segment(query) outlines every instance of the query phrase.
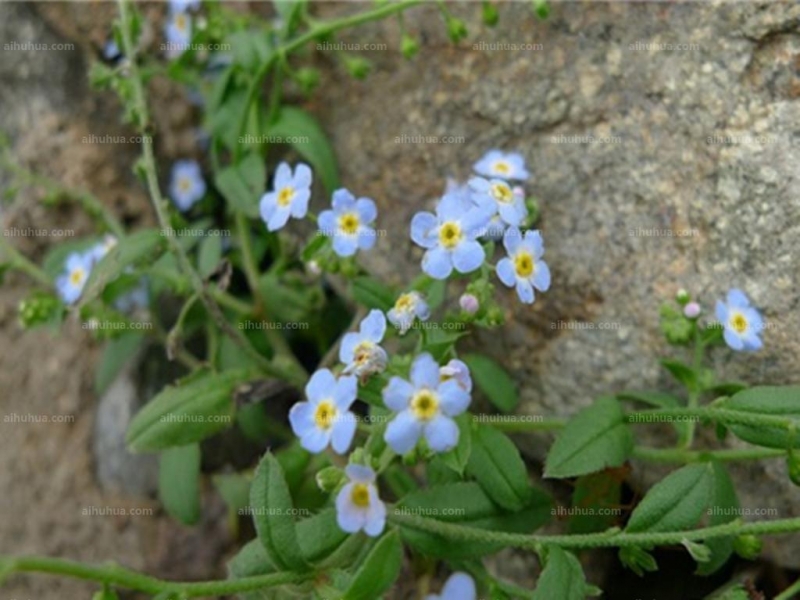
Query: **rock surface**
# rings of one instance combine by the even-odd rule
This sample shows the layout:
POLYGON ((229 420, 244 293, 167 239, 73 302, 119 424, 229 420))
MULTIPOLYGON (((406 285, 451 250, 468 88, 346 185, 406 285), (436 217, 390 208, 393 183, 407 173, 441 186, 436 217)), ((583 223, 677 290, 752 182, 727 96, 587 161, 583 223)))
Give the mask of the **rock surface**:
MULTIPOLYGON (((603 393, 636 389, 660 389, 672 385, 656 360, 672 352, 658 331, 658 307, 682 286, 691 291, 711 316, 714 302, 734 286, 744 289, 769 321, 764 350, 751 356, 715 349, 714 360, 721 377, 753 383, 797 383, 800 288, 796 286, 800 223, 800 186, 795 172, 800 155, 800 36, 800 5, 787 3, 565 3, 555 4, 550 20, 537 22, 526 3, 502 4, 500 25, 494 30, 481 26, 475 5, 461 10, 472 35, 457 48, 450 45, 432 6, 408 12, 407 27, 425 41, 417 59, 408 63, 394 50, 400 35, 392 22, 361 29, 343 41, 386 41, 390 51, 369 53, 377 71, 364 82, 341 83, 341 69, 324 82, 325 102, 317 108, 340 156, 344 185, 379 202, 381 228, 388 232, 370 258, 372 268, 402 284, 418 273, 420 253, 408 240, 408 225, 414 212, 431 207, 449 175, 464 180, 472 163, 491 147, 522 151, 534 176, 527 189, 540 200, 542 229, 554 283, 532 308, 522 307, 511 292, 498 285, 509 311, 503 333, 482 335, 479 344, 510 368, 522 388, 521 412, 537 415, 570 415, 603 393), (404 136, 463 136, 463 143, 395 143, 404 136), (485 50, 495 43, 542 45, 539 50, 485 50)), ((780 519, 800 515, 800 490, 789 482, 782 461, 735 469, 743 507, 776 509, 780 519)), ((800 566, 800 536, 770 541, 768 555, 785 565, 800 566)), ((523 441, 531 455, 541 458, 548 445, 540 438, 523 441)), ((664 445, 672 438, 641 427, 642 441, 664 445)), ((645 484, 654 480, 650 465, 637 465, 636 473, 645 484)))

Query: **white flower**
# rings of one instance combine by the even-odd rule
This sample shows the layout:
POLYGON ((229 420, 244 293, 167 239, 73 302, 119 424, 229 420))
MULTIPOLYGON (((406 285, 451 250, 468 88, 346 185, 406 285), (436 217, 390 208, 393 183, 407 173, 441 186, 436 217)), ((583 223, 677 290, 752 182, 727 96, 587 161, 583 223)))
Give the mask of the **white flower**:
POLYGON ((65 265, 65 272, 56 279, 56 289, 63 302, 67 304, 73 304, 78 300, 88 279, 94 263, 94 258, 91 250, 84 253, 73 253, 68 256, 65 265))
POLYGON ((312 172, 309 166, 303 163, 297 164, 293 173, 290 166, 283 162, 278 165, 275 175, 273 191, 265 193, 260 200, 260 214, 269 231, 275 231, 284 227, 290 217, 301 219, 306 216, 311 193, 312 178, 312 172))
POLYGON ((422 295, 419 292, 413 291, 400 295, 393 308, 387 312, 387 318, 399 331, 402 335, 412 327, 415 317, 422 321, 427 321, 430 316, 430 310, 422 295))
POLYGON ((313 453, 319 453, 330 444, 336 454, 345 454, 352 443, 356 428, 356 418, 349 408, 356 399, 357 389, 357 381, 355 377, 342 377, 337 380, 329 369, 321 369, 314 373, 304 390, 308 401, 296 403, 290 411, 289 418, 293 431, 300 439, 302 447, 313 453))
POLYGON ((337 523, 342 530, 348 533, 355 533, 362 530, 371 537, 375 537, 381 534, 384 530, 386 518, 386 507, 379 497, 375 482, 376 476, 373 470, 366 466, 351 464, 346 467, 345 472, 350 482, 343 487, 336 499, 337 523))
POLYGON ((520 153, 505 153, 497 149, 487 152, 473 167, 475 172, 486 177, 497 178, 507 180, 524 180, 528 179, 530 175, 525 166, 524 159, 520 153))
POLYGON ((386 318, 380 310, 374 309, 360 322, 359 332, 349 332, 342 339, 339 354, 340 361, 346 365, 345 374, 353 374, 360 377, 383 371, 386 367, 387 357, 385 350, 378 345, 383 339, 386 328, 386 318))

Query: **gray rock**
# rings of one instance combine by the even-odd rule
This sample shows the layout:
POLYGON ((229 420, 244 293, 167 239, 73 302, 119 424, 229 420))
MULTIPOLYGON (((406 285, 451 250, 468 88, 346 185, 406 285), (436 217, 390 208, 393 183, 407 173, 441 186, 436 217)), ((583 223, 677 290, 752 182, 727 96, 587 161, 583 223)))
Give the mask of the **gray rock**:
MULTIPOLYGON (((408 225, 414 212, 431 207, 447 176, 467 178, 472 163, 491 147, 522 151, 535 175, 527 190, 541 200, 541 221, 553 283, 531 309, 519 304, 512 293, 499 286, 508 308, 508 322, 502 331, 480 335, 477 343, 507 366, 521 386, 522 413, 569 416, 601 394, 629 389, 664 389, 672 385, 656 360, 673 352, 658 333, 658 307, 682 286, 690 290, 710 316, 714 302, 734 286, 744 289, 774 327, 765 332, 765 350, 751 356, 715 349, 713 363, 724 380, 741 380, 755 384, 792 382, 798 367, 796 266, 800 244, 800 187, 796 173, 800 112, 800 38, 796 37, 800 5, 788 3, 555 3, 550 20, 536 21, 525 2, 500 5, 501 25, 490 31, 480 24, 478 6, 461 7, 472 36, 456 48, 448 43, 434 7, 420 7, 406 14, 409 30, 425 40, 418 59, 407 63, 396 51, 373 53, 377 71, 366 82, 341 83, 339 71, 323 84, 325 103, 318 108, 341 161, 344 185, 379 202, 380 226, 388 235, 367 258, 372 268, 402 284, 418 274, 420 253, 408 240, 408 225), (465 136, 464 144, 396 144, 396 135, 465 136), (541 43, 542 50, 483 51, 479 42, 541 43), (558 323, 595 322, 594 329, 570 329, 558 323), (578 143, 570 136, 594 136, 594 143, 578 143), (640 230, 659 230, 659 237, 640 230)), ((781 518, 800 516, 800 491, 790 483, 781 462, 738 466, 734 471, 743 507, 763 508, 767 500, 781 518)), ((784 536, 768 544, 768 555, 785 566, 800 567, 800 536, 784 536)), ((343 40, 400 40, 395 23, 389 22, 358 29, 343 40)), ((672 442, 669 432, 640 428, 640 442, 665 446, 672 442)), ((544 436, 531 436, 523 442, 531 457, 542 458, 549 444, 544 436)), ((650 465, 636 465, 635 474, 645 484, 653 482, 650 465)))

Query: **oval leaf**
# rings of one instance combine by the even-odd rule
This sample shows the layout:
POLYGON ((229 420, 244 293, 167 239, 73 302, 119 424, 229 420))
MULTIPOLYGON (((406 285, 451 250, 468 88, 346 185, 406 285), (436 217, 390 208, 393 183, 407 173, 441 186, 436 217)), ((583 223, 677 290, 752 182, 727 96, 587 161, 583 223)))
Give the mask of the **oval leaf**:
POLYGON ((514 381, 504 368, 489 357, 478 354, 469 354, 463 357, 463 361, 468 365, 472 377, 476 384, 496 407, 501 411, 507 413, 513 411, 518 403, 518 395, 514 381))
POLYGON ((389 589, 399 575, 402 564, 403 554, 399 533, 392 531, 381 538, 370 552, 355 575, 349 587, 343 596, 343 600, 374 600, 379 597, 389 589))
POLYGON ((516 447, 507 436, 493 428, 480 424, 472 434, 472 447, 467 466, 467 473, 476 479, 483 489, 495 503, 508 510, 515 511, 521 510, 530 501, 533 489, 529 482, 527 470, 516 447))
POLYGON ((532 596, 533 600, 585 600, 587 588, 582 567, 577 558, 571 553, 563 550, 556 546, 548 547, 546 563, 532 596))
POLYGON ((161 454, 159 464, 159 497, 167 512, 173 517, 185 525, 191 525, 197 522, 201 516, 200 495, 200 476, 201 452, 198 443, 167 449, 161 454))
POLYGON ((787 448, 800 448, 800 386, 761 386, 740 391, 720 406, 726 409, 751 414, 783 417, 797 421, 797 428, 793 435, 786 429, 764 425, 755 426, 736 424, 727 425, 731 431, 739 438, 753 444, 766 447, 782 449, 787 448))

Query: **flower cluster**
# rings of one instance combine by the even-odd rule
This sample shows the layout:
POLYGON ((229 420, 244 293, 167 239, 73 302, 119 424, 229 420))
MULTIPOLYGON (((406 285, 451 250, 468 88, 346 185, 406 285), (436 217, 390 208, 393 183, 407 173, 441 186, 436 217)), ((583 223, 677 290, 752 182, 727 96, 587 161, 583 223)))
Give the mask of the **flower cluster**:
MULTIPOLYGON (((492 150, 473 166, 476 172, 487 177, 473 177, 465 187, 449 181, 447 190, 435 208, 435 213, 417 212, 411 220, 410 238, 425 250, 422 261, 422 270, 433 279, 447 279, 454 270, 463 274, 470 273, 482 267, 487 257, 479 238, 502 239, 508 256, 498 262, 496 269, 500 282, 509 287, 515 287, 521 301, 530 304, 535 299, 534 289, 544 292, 550 287, 550 270, 542 258, 545 251, 539 231, 520 231, 528 215, 522 189, 511 182, 528 179, 529 175, 521 155, 492 150)), ((477 306, 468 301, 467 308, 476 312, 477 306)))

